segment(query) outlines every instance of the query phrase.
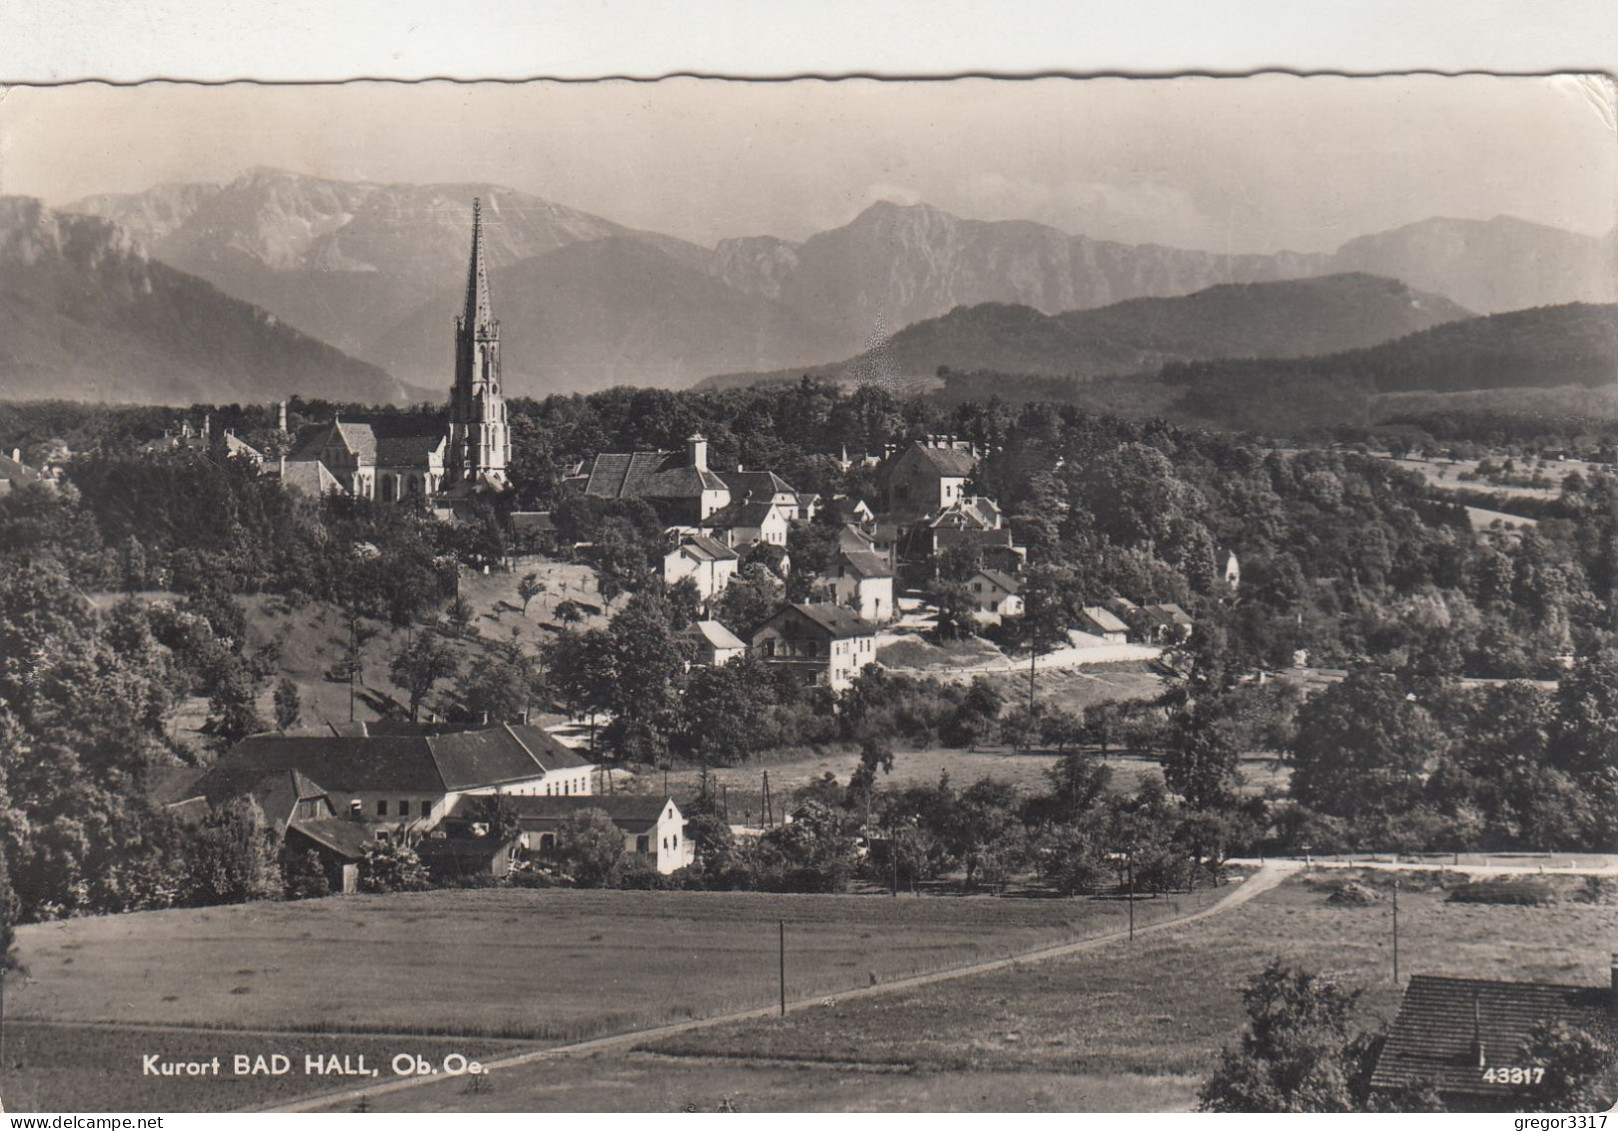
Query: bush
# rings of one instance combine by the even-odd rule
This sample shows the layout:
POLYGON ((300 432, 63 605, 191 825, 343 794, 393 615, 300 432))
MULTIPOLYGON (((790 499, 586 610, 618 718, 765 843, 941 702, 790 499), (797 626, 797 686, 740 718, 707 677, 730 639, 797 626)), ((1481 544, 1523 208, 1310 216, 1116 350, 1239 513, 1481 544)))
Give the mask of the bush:
POLYGON ((1333 906, 1343 906, 1352 907, 1365 906, 1381 901, 1381 895, 1373 889, 1354 881, 1350 881, 1336 888, 1327 899, 1327 903, 1333 906))
POLYGON ((1550 885, 1530 880, 1486 880, 1467 884, 1451 892, 1445 902, 1520 906, 1546 906, 1557 902, 1557 895, 1550 885))
POLYGON ((430 886, 428 873, 413 848, 404 843, 389 841, 377 841, 365 845, 358 869, 360 890, 375 893, 424 890, 430 886))
POLYGON ((286 853, 283 859, 282 869, 286 899, 320 898, 330 894, 330 883, 319 854, 312 849, 301 853, 286 853))
POLYGON ((560 869, 581 887, 609 887, 623 860, 625 843, 623 834, 603 810, 590 808, 569 815, 559 823, 556 839, 556 855, 560 869))

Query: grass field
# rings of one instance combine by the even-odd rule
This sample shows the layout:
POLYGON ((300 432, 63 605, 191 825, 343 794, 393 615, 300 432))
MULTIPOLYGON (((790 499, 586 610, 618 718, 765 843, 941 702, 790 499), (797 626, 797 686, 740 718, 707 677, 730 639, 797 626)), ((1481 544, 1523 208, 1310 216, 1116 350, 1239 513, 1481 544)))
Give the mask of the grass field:
MULTIPOLYGON (((22 927, 18 938, 27 976, 8 980, 7 1018, 23 1021, 7 1035, 7 1100, 75 1108, 79 1080, 94 1081, 94 1096, 120 1111, 165 1103, 151 1098, 179 1085, 140 1076, 141 1053, 187 1056, 328 1048, 347 1053, 460 1051, 470 1056, 520 1037, 531 1047, 769 1004, 778 996, 778 921, 786 921, 788 994, 795 998, 819 996, 1119 929, 1126 909, 1116 901, 974 897, 778 896, 753 894, 536 891, 482 891, 348 898, 89 918, 22 927), (95 1054, 66 1063, 57 1052, 93 1030, 95 1054), (232 1030, 267 1030, 288 1035, 256 1036, 232 1030)), ((207 1108, 208 1085, 234 1088, 227 1103, 266 1102, 335 1083, 298 1075, 241 1082, 186 1081, 183 1095, 207 1108)), ((1211 893, 1138 902, 1137 921, 1143 924, 1201 906, 1211 893)))
POLYGON ((8 986, 9 1016, 59 1022, 127 1022, 319 1031, 462 1034, 563 1041, 770 1002, 777 994, 777 921, 787 922, 789 993, 816 994, 951 966, 1110 929, 1124 910, 1108 902, 986 897, 783 896, 743 893, 492 890, 343 898, 98 917, 26 926, 18 931, 27 977, 8 986), (400 987, 432 985, 431 1001, 400 987))
MULTIPOLYGON (((1053 1107, 1083 1110, 1184 1110, 1194 1105, 1196 1086, 1243 1027, 1240 988, 1274 956, 1305 964, 1366 988, 1359 1016, 1367 1026, 1392 1020, 1401 992, 1391 981, 1391 920, 1386 900, 1363 907, 1332 907, 1326 897, 1352 874, 1337 872, 1300 877, 1224 915, 1088 953, 791 1014, 785 1019, 722 1025, 650 1043, 635 1053, 592 1058, 577 1065, 547 1063, 510 1070, 490 1081, 505 1110, 573 1110, 606 1080, 615 1082, 613 1105, 624 1110, 663 1110, 684 1095, 711 1108, 722 1092, 741 1111, 911 1108, 989 1110, 1053 1107)), ((1420 879, 1406 874, 1400 898, 1400 971, 1603 985, 1606 981, 1614 908, 1566 901, 1546 909, 1446 903, 1444 890, 1415 891, 1420 879)), ((441 1110, 451 1097, 438 1085, 384 1097, 378 1109, 441 1110)), ((1385 889, 1387 876, 1371 872, 1362 881, 1385 889)))

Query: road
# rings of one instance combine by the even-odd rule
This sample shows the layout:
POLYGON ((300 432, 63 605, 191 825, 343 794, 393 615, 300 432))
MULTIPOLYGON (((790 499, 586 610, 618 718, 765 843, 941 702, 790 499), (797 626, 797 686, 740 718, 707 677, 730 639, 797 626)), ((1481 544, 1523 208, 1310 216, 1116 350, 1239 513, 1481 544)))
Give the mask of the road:
MULTIPOLYGON (((788 1011, 910 990, 938 983, 1090 951, 1126 939, 1127 931, 1115 931, 1072 942, 1053 945, 998 959, 910 977, 848 991, 787 1002, 788 1011)), ((484 1065, 488 1072, 500 1072, 558 1059, 632 1047, 637 1044, 728 1023, 777 1016, 778 1007, 770 1006, 628 1032, 504 1057, 484 1065)), ((1254 863, 1255 871, 1216 902, 1198 911, 1136 928, 1137 937, 1177 928, 1235 909, 1306 868, 1304 861, 1270 860, 1254 863)), ((320 1093, 260 1110, 282 1112, 301 1112, 348 1108, 363 1096, 374 1097, 411 1088, 455 1084, 462 1077, 439 1075, 401 1078, 367 1086, 320 1093)))

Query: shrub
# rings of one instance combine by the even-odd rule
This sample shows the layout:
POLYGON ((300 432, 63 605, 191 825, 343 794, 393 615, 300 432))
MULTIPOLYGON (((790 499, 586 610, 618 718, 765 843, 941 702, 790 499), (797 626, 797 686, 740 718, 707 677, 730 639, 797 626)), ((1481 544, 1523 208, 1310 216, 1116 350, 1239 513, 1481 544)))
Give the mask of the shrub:
POLYGON ((1530 880, 1486 880, 1467 884, 1451 892, 1445 902, 1522 906, 1546 906, 1556 902, 1556 893, 1549 885, 1530 880))

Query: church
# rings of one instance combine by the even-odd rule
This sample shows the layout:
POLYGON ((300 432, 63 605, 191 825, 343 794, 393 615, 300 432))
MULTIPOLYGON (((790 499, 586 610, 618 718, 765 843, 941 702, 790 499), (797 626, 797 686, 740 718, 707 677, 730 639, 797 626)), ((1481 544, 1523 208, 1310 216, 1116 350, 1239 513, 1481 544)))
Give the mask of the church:
POLYGON ((455 373, 445 430, 425 435, 380 435, 371 423, 334 421, 304 430, 281 470, 283 484, 315 495, 339 494, 385 502, 451 500, 477 493, 506 490, 509 452, 509 432, 500 376, 499 322, 492 315, 480 200, 474 200, 470 262, 463 310, 455 319, 455 373))

